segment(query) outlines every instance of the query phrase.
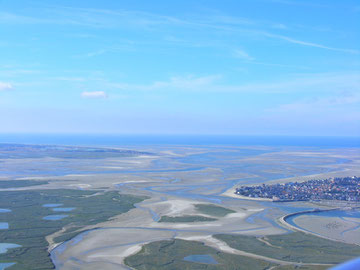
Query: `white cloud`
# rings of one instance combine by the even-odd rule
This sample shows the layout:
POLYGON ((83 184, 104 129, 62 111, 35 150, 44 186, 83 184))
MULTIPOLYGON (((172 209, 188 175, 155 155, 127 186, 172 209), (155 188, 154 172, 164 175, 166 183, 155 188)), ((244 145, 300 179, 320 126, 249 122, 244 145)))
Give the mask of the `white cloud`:
POLYGON ((106 98, 107 96, 107 94, 103 91, 86 91, 82 92, 81 96, 84 98, 106 98))
POLYGON ((14 89, 13 88, 12 84, 3 82, 0 82, 0 91, 10 90, 14 89))
POLYGON ((251 61, 255 59, 248 54, 248 53, 240 49, 236 49, 234 52, 235 57, 245 60, 251 61))

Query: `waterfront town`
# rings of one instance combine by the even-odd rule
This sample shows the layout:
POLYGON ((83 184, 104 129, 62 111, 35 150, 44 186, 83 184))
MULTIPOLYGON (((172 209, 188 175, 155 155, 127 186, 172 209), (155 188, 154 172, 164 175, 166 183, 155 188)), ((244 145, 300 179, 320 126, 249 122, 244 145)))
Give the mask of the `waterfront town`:
POLYGON ((236 189, 235 194, 252 198, 264 198, 271 199, 274 201, 299 201, 322 200, 332 200, 353 201, 360 202, 360 178, 355 176, 351 177, 339 178, 331 178, 323 180, 311 180, 303 182, 291 182, 279 184, 266 185, 266 184, 255 186, 242 186, 236 189))

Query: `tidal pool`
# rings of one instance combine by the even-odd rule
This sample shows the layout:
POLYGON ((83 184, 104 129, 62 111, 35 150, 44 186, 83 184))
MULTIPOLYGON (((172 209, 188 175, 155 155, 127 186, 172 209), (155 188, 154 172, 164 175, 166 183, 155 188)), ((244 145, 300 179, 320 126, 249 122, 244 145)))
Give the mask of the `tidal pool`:
POLYGON ((0 270, 3 270, 15 264, 16 263, 0 263, 0 270))
POLYGON ((218 264, 218 263, 212 256, 207 254, 208 255, 191 255, 184 257, 184 259, 183 260, 191 262, 201 263, 208 264, 218 264))
MULTIPOLYGON (((0 243, 0 254, 3 254, 7 252, 8 250, 9 249, 14 248, 21 247, 20 245, 9 243, 0 243)), ((16 263, 0 263, 0 270, 3 270, 15 264, 16 263)))
POLYGON ((49 208, 54 207, 58 207, 64 205, 60 203, 61 204, 44 204, 41 206, 46 207, 51 207, 49 208))
POLYGON ((6 222, 0 222, 0 229, 8 229, 9 227, 8 223, 6 222))
POLYGON ((6 253, 8 249, 14 248, 21 247, 20 245, 9 243, 0 243, 0 254, 2 254, 6 253))
POLYGON ((56 220, 60 220, 66 217, 68 217, 68 215, 51 215, 43 217, 44 220, 50 220, 54 221, 56 220))
POLYGON ((67 208, 53 208, 52 210, 56 212, 69 212, 75 209, 75 207, 69 207, 67 208))

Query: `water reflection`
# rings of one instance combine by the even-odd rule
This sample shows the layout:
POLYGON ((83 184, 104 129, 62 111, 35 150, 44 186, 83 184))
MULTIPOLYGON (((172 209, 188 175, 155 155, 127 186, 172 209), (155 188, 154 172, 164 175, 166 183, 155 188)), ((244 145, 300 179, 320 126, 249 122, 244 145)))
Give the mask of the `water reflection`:
POLYGON ((218 264, 218 262, 210 255, 192 255, 184 257, 185 262, 186 261, 199 263, 212 264, 218 264))
POLYGON ((41 206, 46 207, 50 207, 48 208, 54 207, 58 207, 64 205, 61 203, 57 203, 59 204, 44 204, 41 206))
POLYGON ((0 263, 0 270, 3 270, 15 264, 16 263, 0 263))
POLYGON ((67 208, 53 208, 52 210, 56 212, 69 212, 75 209, 75 207, 69 207, 67 208))
POLYGON ((60 220, 66 217, 68 217, 68 215, 49 215, 42 218, 45 220, 52 220, 50 221, 60 220))
POLYGON ((8 229, 9 227, 8 223, 6 222, 0 222, 0 229, 8 229))
POLYGON ((6 253, 8 249, 14 248, 21 247, 20 245, 9 243, 0 243, 0 254, 2 254, 6 253))

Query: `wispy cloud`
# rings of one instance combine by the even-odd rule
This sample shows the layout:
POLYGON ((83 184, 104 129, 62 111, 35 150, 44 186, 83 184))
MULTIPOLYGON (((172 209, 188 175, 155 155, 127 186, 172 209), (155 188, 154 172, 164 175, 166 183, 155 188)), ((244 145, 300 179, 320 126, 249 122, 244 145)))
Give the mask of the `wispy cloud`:
POLYGON ((3 68, 5 69, 0 68, 0 72, 3 77, 15 77, 19 76, 30 75, 41 74, 42 72, 41 70, 29 69, 11 68, 3 68))
POLYGON ((296 6, 302 6, 317 7, 322 8, 329 7, 329 6, 316 3, 308 1, 300 1, 282 0, 265 0, 268 2, 276 3, 280 4, 296 6))
POLYGON ((358 124, 360 120, 360 114, 358 108, 360 104, 360 95, 355 92, 347 92, 343 93, 336 93, 332 95, 312 98, 304 98, 294 102, 283 104, 279 106, 268 109, 265 109, 265 118, 268 118, 270 121, 275 122, 282 119, 288 121, 291 119, 300 125, 307 125, 312 123, 316 125, 311 130, 315 130, 331 119, 333 125, 338 129, 353 129, 357 130, 354 134, 359 134, 360 125, 358 124))
POLYGON ((166 81, 156 81, 150 84, 146 85, 142 85, 122 83, 109 83, 108 86, 119 89, 124 90, 152 91, 159 90, 165 90, 163 89, 170 90, 174 89, 189 90, 200 90, 207 87, 212 85, 222 77, 219 75, 214 75, 198 77, 191 75, 187 76, 180 76, 172 77, 166 81))
POLYGON ((320 98, 306 99, 296 102, 282 105, 277 108, 271 111, 286 112, 293 111, 302 112, 317 111, 321 111, 325 109, 335 109, 339 107, 343 107, 343 105, 347 105, 356 104, 360 103, 360 96, 355 94, 349 94, 344 96, 342 95, 338 95, 327 97, 320 98))
POLYGON ((11 83, 1 82, 0 83, 0 91, 12 90, 13 89, 13 85, 11 83))
POLYGON ((85 78, 81 77, 56 77, 53 79, 61 81, 76 82, 85 82, 86 80, 85 78))
POLYGON ((241 59, 251 61, 255 59, 248 54, 248 53, 243 50, 239 49, 235 49, 237 50, 234 50, 234 55, 236 58, 240 58, 241 59))
POLYGON ((360 88, 359 72, 345 74, 343 73, 333 73, 311 74, 304 74, 300 75, 280 81, 270 82, 255 83, 233 86, 218 86, 214 89, 221 89, 224 91, 247 92, 280 93, 293 93, 297 92, 306 93, 330 93, 336 91, 345 91, 343 90, 355 91, 360 88))
MULTIPOLYGON (((284 41, 289 43, 316 48, 354 54, 360 53, 357 49, 339 48, 296 38, 285 35, 279 35, 268 31, 275 28, 286 29, 286 25, 276 22, 269 22, 255 21, 244 18, 229 16, 221 14, 214 14, 194 17, 188 16, 184 17, 166 16, 152 13, 135 11, 81 8, 67 7, 53 7, 51 8, 43 8, 44 17, 40 18, 27 16, 5 12, 0 12, 0 23, 37 24, 52 24, 77 25, 95 28, 135 28, 143 30, 161 30, 164 26, 180 27, 197 31, 207 29, 214 31, 227 31, 244 35, 260 36, 284 41)), ((305 2, 278 0, 273 1, 288 4, 305 4, 305 2)))
POLYGON ((164 81, 156 81, 148 85, 144 85, 121 83, 107 83, 103 86, 121 90, 138 91, 154 91, 163 90, 170 91, 174 90, 189 91, 216 92, 226 92, 275 93, 293 93, 297 92, 304 93, 327 93, 343 91, 348 91, 353 92, 360 89, 359 72, 347 73, 349 74, 339 73, 307 74, 303 74, 280 81, 275 81, 256 83, 252 83, 232 85, 221 83, 222 75, 214 75, 198 77, 194 76, 176 77, 172 77, 168 80, 164 81))
POLYGON ((331 47, 320 44, 294 39, 293 38, 281 35, 277 35, 268 33, 264 33, 264 35, 269 37, 278 39, 282 40, 295 44, 323 49, 329 50, 342 52, 354 54, 359 54, 360 52, 359 50, 350 49, 346 49, 331 47))
POLYGON ((296 69, 309 70, 310 68, 311 67, 299 65, 290 65, 284 64, 270 63, 254 61, 249 61, 246 63, 250 64, 259 65, 275 67, 289 68, 296 69))
POLYGON ((84 98, 107 98, 107 96, 106 92, 102 91, 85 91, 81 93, 81 96, 84 98))
POLYGON ((271 26, 272 28, 277 29, 281 29, 284 30, 289 28, 285 25, 280 23, 273 23, 271 26))
POLYGON ((95 52, 90 52, 84 55, 84 57, 92 57, 96 56, 101 55, 107 52, 105 49, 100 49, 102 50, 93 51, 95 52))

